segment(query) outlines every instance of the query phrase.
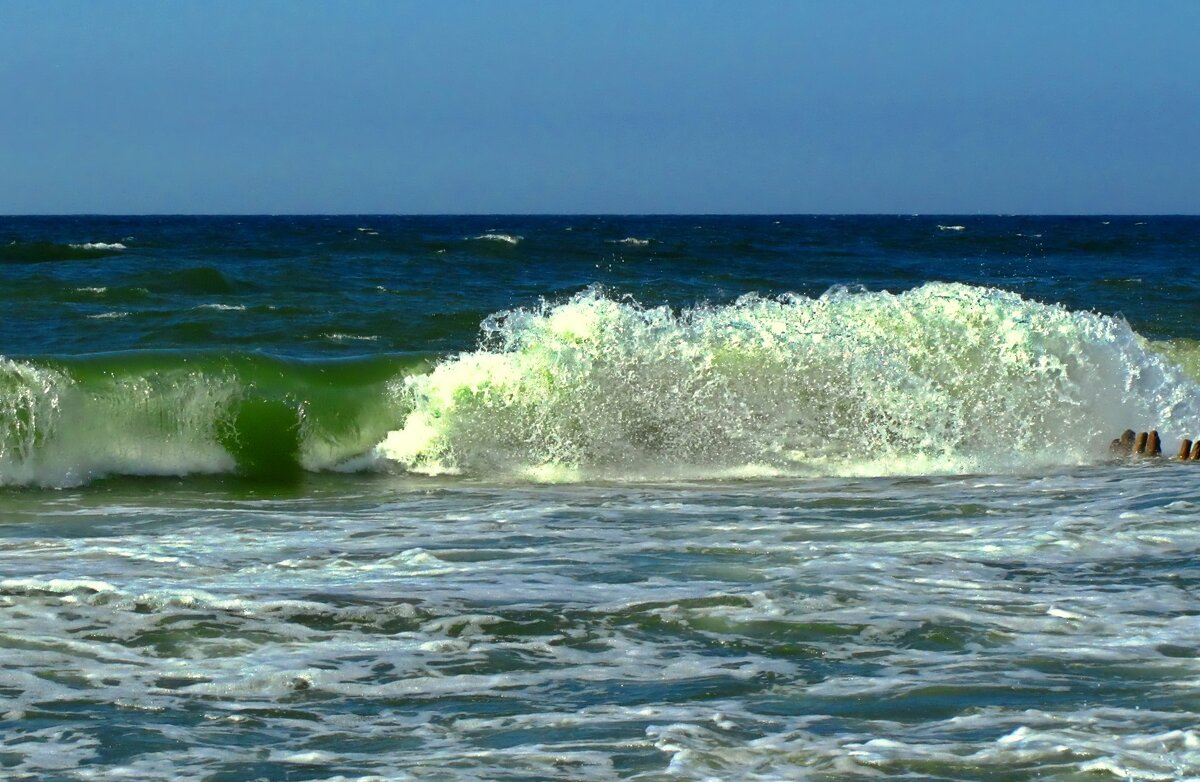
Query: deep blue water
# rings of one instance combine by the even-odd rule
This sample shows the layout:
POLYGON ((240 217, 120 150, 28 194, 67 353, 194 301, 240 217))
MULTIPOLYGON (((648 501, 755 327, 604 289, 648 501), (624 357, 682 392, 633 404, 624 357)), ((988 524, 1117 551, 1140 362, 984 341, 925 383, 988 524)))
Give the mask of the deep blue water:
POLYGON ((473 346, 479 322, 490 313, 568 296, 594 284, 646 304, 726 303, 745 293, 819 295, 835 284, 898 292, 934 279, 997 287, 1073 308, 1123 314, 1143 334, 1153 337, 1200 337, 1196 317, 1200 219, 1192 217, 864 216, 478 217, 79 217, 0 219, 0 296, 7 315, 0 324, 0 351, 9 356, 59 355, 120 350, 226 347, 305 357, 385 352, 462 350, 473 346), (194 308, 212 304, 246 307, 238 318, 194 308), (470 239, 490 233, 521 237, 519 244, 470 239), (376 338, 368 351, 356 340, 330 340, 329 334, 376 338), (87 318, 112 312, 129 315, 101 325, 87 318), (86 244, 122 244, 124 249, 81 249, 86 244), (648 239, 647 245, 621 244, 623 239, 648 239))

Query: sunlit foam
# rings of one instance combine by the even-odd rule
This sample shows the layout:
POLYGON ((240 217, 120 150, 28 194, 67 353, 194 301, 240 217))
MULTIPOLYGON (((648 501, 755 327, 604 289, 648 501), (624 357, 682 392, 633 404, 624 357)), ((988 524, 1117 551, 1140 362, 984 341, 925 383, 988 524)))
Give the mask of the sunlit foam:
POLYGON ((502 313, 484 322, 484 348, 450 357, 428 374, 408 378, 396 389, 412 412, 377 448, 377 454, 415 472, 469 472, 556 480, 571 475, 614 478, 736 474, 740 470, 789 474, 907 474, 1004 471, 1090 461, 1103 454, 1109 439, 1127 426, 1158 427, 1166 440, 1200 427, 1197 385, 1140 340, 1124 320, 1034 302, 1001 290, 935 282, 901 294, 836 289, 819 298, 747 296, 728 306, 708 306, 677 312, 665 307, 646 308, 589 290, 564 303, 502 313))

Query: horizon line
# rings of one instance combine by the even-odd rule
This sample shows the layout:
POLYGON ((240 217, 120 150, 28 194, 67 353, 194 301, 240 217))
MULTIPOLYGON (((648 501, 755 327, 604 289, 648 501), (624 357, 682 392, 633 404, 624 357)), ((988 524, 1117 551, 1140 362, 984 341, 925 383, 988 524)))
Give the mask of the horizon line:
POLYGON ((345 212, 37 212, 0 214, 0 219, 52 217, 91 217, 114 218, 141 217, 440 217, 474 218, 495 217, 547 218, 570 217, 614 217, 637 218, 660 217, 961 217, 1057 217, 1066 218, 1089 217, 1200 217, 1200 212, 914 212, 627 212, 368 212, 345 212))

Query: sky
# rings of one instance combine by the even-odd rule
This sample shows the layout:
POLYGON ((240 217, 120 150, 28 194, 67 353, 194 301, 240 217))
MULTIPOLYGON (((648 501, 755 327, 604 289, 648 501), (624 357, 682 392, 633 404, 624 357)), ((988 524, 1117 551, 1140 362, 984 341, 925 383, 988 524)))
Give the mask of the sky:
POLYGON ((1143 213, 1200 214, 1200 1, 829 1, 520 0, 153 2, 148 0, 0 1, 0 214, 75 213, 511 213, 1143 213))

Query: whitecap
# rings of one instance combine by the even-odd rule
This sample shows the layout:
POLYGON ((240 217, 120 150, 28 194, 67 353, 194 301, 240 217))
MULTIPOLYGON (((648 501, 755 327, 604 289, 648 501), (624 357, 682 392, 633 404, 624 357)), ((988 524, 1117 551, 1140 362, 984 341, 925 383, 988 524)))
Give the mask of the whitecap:
POLYGON ((237 305, 232 305, 217 303, 209 303, 193 307, 194 310, 201 310, 205 309, 209 310, 228 311, 244 311, 247 306, 239 304, 237 305))
POLYGON ((505 243, 515 245, 519 243, 523 238, 523 236, 500 233, 493 233, 489 232, 469 238, 472 240, 479 240, 505 243))
POLYGON ((111 312, 108 312, 86 316, 90 319, 117 319, 129 316, 131 313, 127 311, 115 311, 111 312))
POLYGON ((627 237, 622 239, 609 241, 610 243, 614 243, 632 246, 646 246, 651 243, 651 239, 642 239, 634 237, 627 237))
POLYGON ((76 249, 95 250, 126 250, 127 246, 119 242, 112 243, 94 242, 82 243, 70 244, 69 246, 76 249))
POLYGON ((938 229, 944 231, 961 231, 965 230, 965 226, 961 225, 942 225, 938 224, 938 229))
POLYGON ((0 590, 9 593, 30 593, 43 592, 63 594, 80 590, 94 592, 113 592, 117 591, 116 587, 108 582, 95 579, 74 579, 52 578, 48 579, 24 578, 11 578, 0 581, 0 590))
POLYGON ((335 341, 375 341, 380 338, 376 335, 358 335, 336 332, 330 333, 323 333, 319 336, 323 338, 335 341))

